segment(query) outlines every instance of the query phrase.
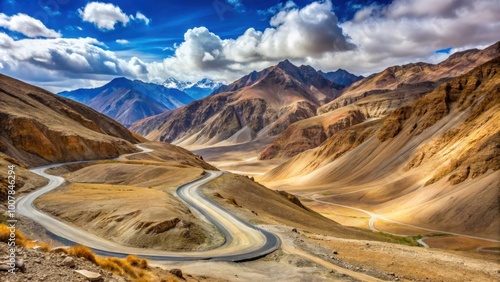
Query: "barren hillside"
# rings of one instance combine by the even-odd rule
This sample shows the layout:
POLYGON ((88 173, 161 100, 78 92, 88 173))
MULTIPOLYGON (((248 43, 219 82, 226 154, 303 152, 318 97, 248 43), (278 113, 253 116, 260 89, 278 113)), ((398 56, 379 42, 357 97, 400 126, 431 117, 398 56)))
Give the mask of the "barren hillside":
POLYGON ((297 67, 287 61, 259 72, 253 73, 223 88, 224 92, 194 102, 182 108, 135 123, 130 129, 152 140, 173 142, 184 145, 201 144, 211 145, 225 140, 234 143, 248 142, 260 136, 272 136, 278 134, 294 122, 314 116, 317 108, 336 97, 337 90, 343 87, 324 78, 312 68, 305 66, 297 67))
POLYGON ((400 107, 385 119, 363 123, 340 131, 325 141, 320 147, 302 153, 265 175, 263 180, 271 182, 274 187, 293 182, 294 186, 315 187, 327 187, 336 202, 356 202, 365 207, 427 226, 438 226, 451 230, 494 237, 498 237, 499 215, 498 205, 500 156, 498 147, 500 134, 499 129, 500 58, 497 58, 478 67, 466 74, 443 84, 431 93, 406 106, 400 107))
POLYGON ((367 96, 376 95, 395 89, 402 85, 415 84, 425 82, 434 82, 445 79, 453 78, 466 73, 476 67, 500 55, 500 41, 483 50, 473 49, 455 53, 447 59, 439 64, 417 63, 412 63, 400 66, 396 66, 390 67, 379 73, 374 74, 355 83, 343 90, 340 97, 319 109, 320 113, 328 112, 352 103, 367 96))
POLYGON ((121 154, 133 152, 137 150, 132 144, 137 143, 140 139, 118 123, 107 117, 89 108, 65 98, 59 97, 49 92, 0 74, 0 152, 16 160, 22 166, 34 166, 56 162, 108 158, 115 157, 121 154))

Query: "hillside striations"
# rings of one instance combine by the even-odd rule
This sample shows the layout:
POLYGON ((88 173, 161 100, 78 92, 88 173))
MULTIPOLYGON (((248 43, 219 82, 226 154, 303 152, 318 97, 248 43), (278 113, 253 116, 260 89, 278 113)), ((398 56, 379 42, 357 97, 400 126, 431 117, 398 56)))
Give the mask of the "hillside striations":
POLYGON ((209 145, 225 141, 233 143, 249 142, 260 136, 274 136, 286 129, 290 124, 316 115, 316 108, 334 99, 342 87, 324 78, 312 68, 308 66, 296 67, 287 60, 260 72, 254 72, 227 86, 223 86, 219 89, 224 92, 193 102, 186 106, 157 116, 142 120, 131 126, 132 130, 153 140, 173 142, 186 145, 201 144, 209 145))
POLYGON ((459 76, 466 73, 475 67, 484 63, 500 55, 500 42, 496 43, 483 50, 473 49, 455 53, 439 64, 417 63, 412 63, 400 66, 392 66, 379 73, 374 74, 354 83, 342 91, 342 95, 337 99, 319 109, 319 113, 325 113, 354 102, 365 97, 382 93, 387 91, 396 89, 403 84, 415 84, 429 81, 434 82, 459 76))
POLYGON ((476 49, 468 50, 451 55, 448 59, 436 65, 420 63, 391 67, 379 73, 375 74, 344 89, 341 96, 324 106, 318 109, 318 116, 303 120, 293 124, 280 134, 272 144, 259 154, 259 159, 272 159, 278 157, 290 157, 309 149, 315 148, 337 131, 363 122, 384 117, 396 109, 420 98, 431 92, 438 86, 456 76, 500 54, 500 45, 497 43, 481 51, 476 49))
POLYGON ((386 215, 408 220, 424 226, 497 238, 500 224, 498 207, 500 170, 500 151, 498 147, 500 140, 500 58, 496 58, 474 69, 466 74, 444 83, 431 93, 407 105, 395 110, 385 118, 363 123, 340 131, 328 139, 319 147, 300 154, 266 174, 262 180, 278 183, 294 183, 294 185, 326 187, 334 194, 336 189, 342 189, 343 193, 335 196, 335 202, 340 203, 356 202, 360 205, 369 206, 386 215))
POLYGON ((115 121, 87 107, 73 101, 55 95, 49 92, 0 74, 0 150, 3 155, 11 157, 22 166, 35 166, 58 162, 110 158, 125 153, 133 152, 137 150, 132 144, 141 140, 115 121))
POLYGON ((117 78, 102 86, 94 89, 79 89, 72 91, 65 91, 58 94, 64 97, 69 98, 82 103, 114 119, 127 127, 136 121, 144 118, 162 113, 168 110, 180 107, 195 100, 180 90, 167 88, 158 84, 142 82, 138 80, 133 81, 122 77, 123 78, 117 78))

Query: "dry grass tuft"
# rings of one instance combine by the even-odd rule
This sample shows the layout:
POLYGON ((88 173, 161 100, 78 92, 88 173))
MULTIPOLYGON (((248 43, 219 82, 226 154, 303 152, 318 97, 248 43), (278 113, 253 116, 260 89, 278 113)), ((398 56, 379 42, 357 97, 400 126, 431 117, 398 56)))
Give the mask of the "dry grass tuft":
POLYGON ((147 269, 148 267, 148 261, 145 259, 138 258, 138 257, 133 255, 129 255, 128 257, 127 255, 126 261, 131 265, 135 267, 138 267, 142 269, 147 269))
MULTIPOLYGON (((5 224, 0 224, 0 241, 7 243, 8 243, 9 238, 10 240, 11 231, 7 225, 5 224)), ((15 232, 16 244, 24 247, 24 243, 25 244, 27 239, 26 238, 20 231, 16 229, 15 232)))
POLYGON ((96 263, 99 266, 104 269, 114 273, 115 274, 122 276, 123 276, 123 272, 121 268, 115 263, 108 258, 104 258, 98 257, 96 263))
POLYGON ((148 263, 146 259, 142 259, 135 256, 131 255, 124 259, 118 258, 101 257, 95 254, 88 248, 84 246, 75 246, 68 249, 67 251, 69 255, 84 258, 94 263, 100 267, 113 273, 124 277, 134 282, 150 281, 154 280, 154 276, 146 270, 148 267, 148 263))
POLYGON ((77 245, 67 249, 68 254, 72 256, 84 258, 85 259, 96 264, 97 264, 97 261, 96 256, 88 247, 77 245))
POLYGON ((52 247, 50 244, 42 242, 38 242, 34 241, 26 240, 25 246, 23 247, 28 248, 41 247, 43 251, 47 252, 51 250, 49 249, 52 249, 52 247))
MULTIPOLYGON (((16 229, 14 235, 15 233, 15 241, 17 246, 28 248, 32 248, 36 246, 40 246, 45 251, 46 251, 50 250, 51 246, 49 244, 36 242, 36 241, 29 240, 22 232, 17 229, 16 229)), ((0 224, 0 241, 3 242, 8 243, 11 235, 11 231, 7 225, 5 224, 0 224)))
POLYGON ((115 258, 104 258, 97 256, 96 264, 102 268, 112 272, 115 274, 126 277, 128 279, 135 282, 146 281, 150 281, 153 279, 151 274, 143 269, 142 267, 147 266, 147 261, 143 259, 138 258, 134 256, 130 256, 125 259, 115 258))

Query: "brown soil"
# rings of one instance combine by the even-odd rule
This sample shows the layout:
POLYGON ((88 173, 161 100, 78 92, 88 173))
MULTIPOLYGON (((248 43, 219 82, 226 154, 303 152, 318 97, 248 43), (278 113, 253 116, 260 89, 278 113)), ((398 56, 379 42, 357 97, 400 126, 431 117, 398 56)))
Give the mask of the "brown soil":
POLYGON ((1 130, 0 139, 0 150, 6 155, 16 159, 22 166, 34 166, 56 162, 80 160, 111 158, 122 154, 138 151, 132 144, 141 141, 125 128, 113 120, 78 103, 55 95, 49 92, 0 74, 0 126, 1 130))

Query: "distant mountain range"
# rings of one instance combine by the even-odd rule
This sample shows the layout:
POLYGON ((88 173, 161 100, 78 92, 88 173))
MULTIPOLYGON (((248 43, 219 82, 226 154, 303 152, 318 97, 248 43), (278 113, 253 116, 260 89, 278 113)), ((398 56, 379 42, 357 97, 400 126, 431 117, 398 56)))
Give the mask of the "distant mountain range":
POLYGON ((177 89, 168 88, 162 85, 151 83, 147 83, 137 80, 131 80, 122 77, 114 79, 108 83, 100 87, 92 89, 79 89, 72 91, 66 91, 58 93, 61 97, 66 97, 84 104, 112 118, 124 125, 128 126, 138 120, 180 107, 193 101, 192 97, 177 89))
POLYGON ((190 96, 195 100, 201 99, 209 95, 218 88, 223 85, 221 82, 217 82, 213 80, 206 78, 194 83, 176 80, 175 78, 168 78, 162 85, 168 88, 181 90, 190 96))
POLYGON ((320 74, 327 79, 333 82, 347 87, 356 82, 364 78, 363 76, 357 76, 347 71, 342 69, 338 69, 337 71, 325 73, 321 71, 319 71, 320 74))
POLYGON ((317 108, 336 98, 344 86, 335 83, 325 78, 310 66, 302 66, 298 67, 286 60, 277 65, 265 69, 259 72, 255 71, 228 85, 222 86, 211 95, 181 108, 156 116, 135 123, 131 128, 137 132, 154 140, 183 142, 185 144, 212 144, 224 141, 238 143, 278 134, 294 122, 311 117, 316 115, 317 108))

